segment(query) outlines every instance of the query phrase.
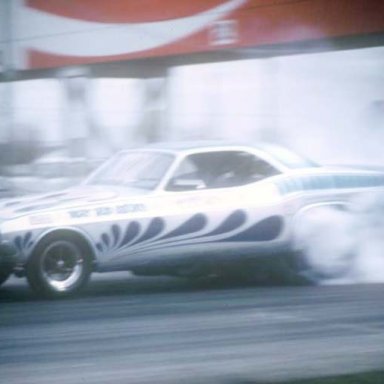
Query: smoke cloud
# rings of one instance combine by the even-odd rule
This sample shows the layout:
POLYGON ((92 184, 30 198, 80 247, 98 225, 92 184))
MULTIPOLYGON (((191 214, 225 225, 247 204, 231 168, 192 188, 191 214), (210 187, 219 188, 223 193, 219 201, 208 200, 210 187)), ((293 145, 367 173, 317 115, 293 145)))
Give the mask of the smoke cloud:
POLYGON ((302 274, 312 281, 322 284, 384 283, 384 191, 377 192, 362 194, 352 199, 347 206, 336 206, 332 207, 320 206, 303 212, 297 219, 295 231, 296 248, 301 251, 303 259, 302 274))

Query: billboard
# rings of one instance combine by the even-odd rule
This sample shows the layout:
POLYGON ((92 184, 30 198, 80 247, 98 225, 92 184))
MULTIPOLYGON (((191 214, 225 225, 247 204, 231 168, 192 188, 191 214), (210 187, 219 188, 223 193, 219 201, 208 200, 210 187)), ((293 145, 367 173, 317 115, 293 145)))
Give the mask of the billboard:
POLYGON ((59 67, 63 66, 159 57, 172 57, 184 55, 237 50, 281 44, 321 40, 340 37, 384 33, 384 2, 375 0, 196 0, 115 0, 111 1, 99 0, 19 0, 11 3, 13 20, 12 39, 15 69, 33 69, 59 67))

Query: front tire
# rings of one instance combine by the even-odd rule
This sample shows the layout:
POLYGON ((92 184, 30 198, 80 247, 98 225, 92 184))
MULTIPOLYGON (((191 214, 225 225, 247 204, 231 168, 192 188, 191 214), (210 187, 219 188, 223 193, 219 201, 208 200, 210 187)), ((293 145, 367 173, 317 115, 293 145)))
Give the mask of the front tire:
POLYGON ((80 241, 69 235, 58 235, 41 241, 34 251, 27 265, 27 279, 31 288, 40 295, 47 297, 64 297, 79 291, 88 282, 91 271, 91 260, 84 247, 80 241))

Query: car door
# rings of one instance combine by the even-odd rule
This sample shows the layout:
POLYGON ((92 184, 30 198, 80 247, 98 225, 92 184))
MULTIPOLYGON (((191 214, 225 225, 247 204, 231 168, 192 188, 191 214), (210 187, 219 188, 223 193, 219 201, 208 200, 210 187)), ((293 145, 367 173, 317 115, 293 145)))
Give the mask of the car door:
POLYGON ((164 212, 163 218, 166 228, 163 236, 158 240, 154 250, 158 254, 171 258, 207 257, 218 254, 232 254, 241 247, 239 234, 251 225, 251 208, 248 204, 250 200, 252 189, 247 187, 254 185, 268 177, 279 173, 276 169, 268 163, 249 152, 238 150, 223 150, 190 154, 183 159, 173 173, 164 187, 169 210, 164 212))

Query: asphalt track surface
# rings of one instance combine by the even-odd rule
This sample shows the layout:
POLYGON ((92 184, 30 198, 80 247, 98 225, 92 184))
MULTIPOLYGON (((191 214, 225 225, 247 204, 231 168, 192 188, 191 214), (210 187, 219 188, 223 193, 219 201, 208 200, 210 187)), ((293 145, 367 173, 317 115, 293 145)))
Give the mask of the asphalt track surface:
POLYGON ((134 278, 125 273, 95 276, 84 293, 76 297, 58 301, 40 300, 32 295, 24 280, 13 278, 0 289, 0 382, 5 384, 148 383, 222 383, 229 384, 252 383, 294 378, 301 378, 382 369, 384 365, 384 285, 329 286, 313 287, 264 287, 219 282, 192 283, 177 279, 159 278, 134 278))

